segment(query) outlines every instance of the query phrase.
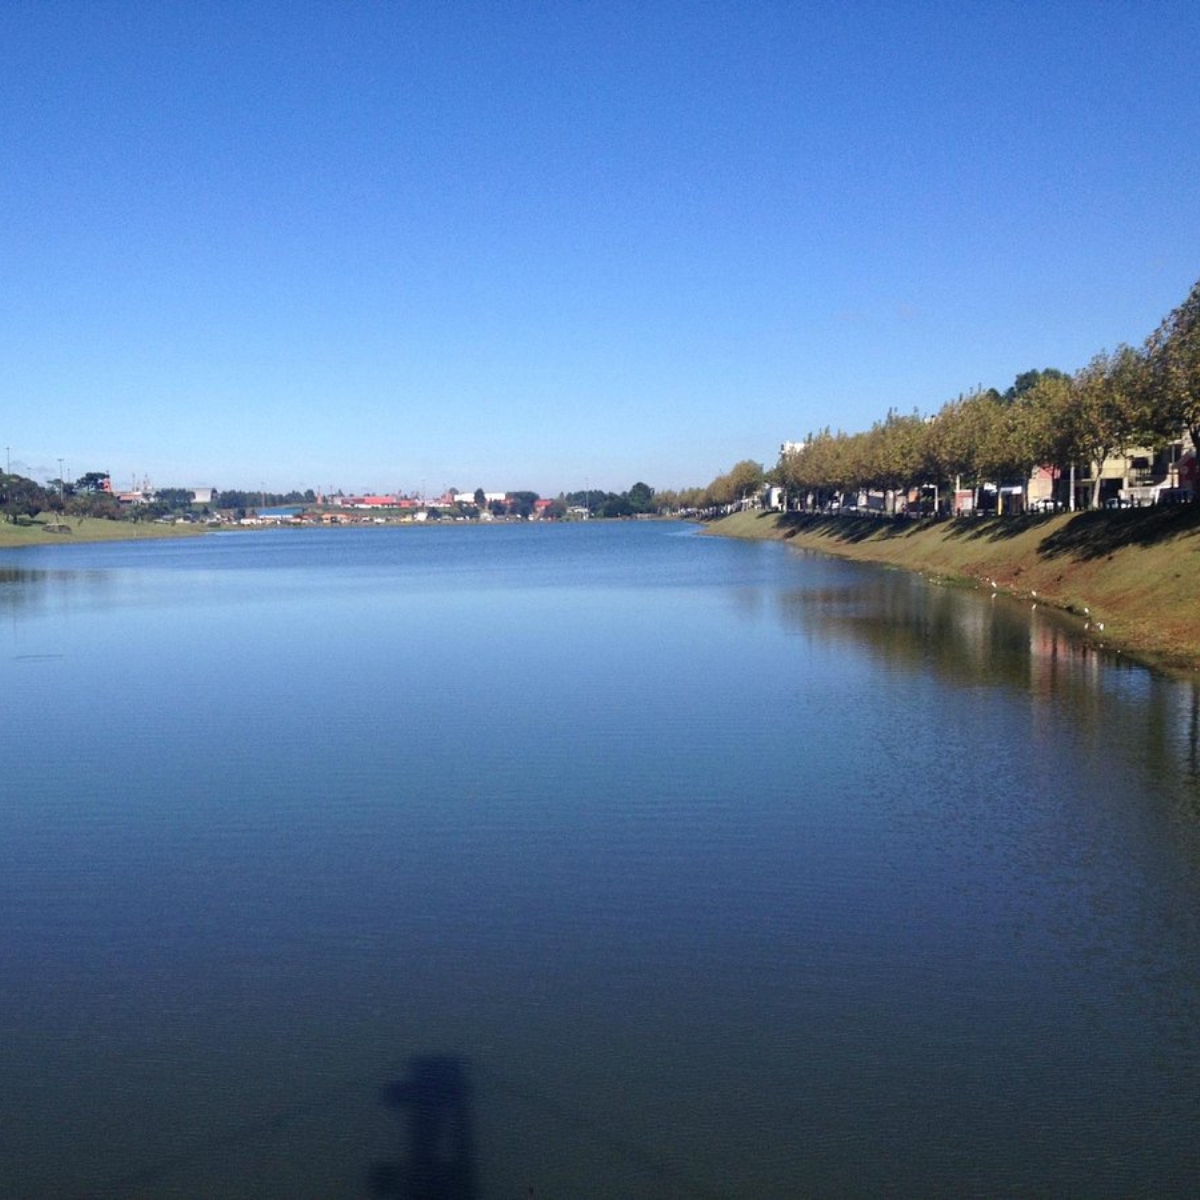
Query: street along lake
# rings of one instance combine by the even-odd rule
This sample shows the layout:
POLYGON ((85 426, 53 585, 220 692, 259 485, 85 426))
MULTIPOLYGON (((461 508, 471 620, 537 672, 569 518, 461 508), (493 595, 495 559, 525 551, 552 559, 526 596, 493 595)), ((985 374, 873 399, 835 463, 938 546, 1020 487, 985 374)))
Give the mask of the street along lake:
POLYGON ((60 546, 0 553, 0 773, 0 1195, 361 1197, 373 1164, 403 1155, 407 1125, 380 1097, 422 1055, 458 1059, 471 1083, 469 1152, 479 1197, 1065 1194, 1192 1195, 1200 1162, 1200 703, 1194 683, 1159 677, 1080 645, 1062 615, 888 571, 757 543, 701 537, 681 523, 590 524, 225 533, 183 541, 60 546))

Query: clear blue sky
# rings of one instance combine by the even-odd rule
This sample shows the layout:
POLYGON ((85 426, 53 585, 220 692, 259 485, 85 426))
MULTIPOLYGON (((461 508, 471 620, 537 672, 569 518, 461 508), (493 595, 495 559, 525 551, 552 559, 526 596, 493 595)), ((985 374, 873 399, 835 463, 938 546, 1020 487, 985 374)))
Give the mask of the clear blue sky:
POLYGON ((644 1, 256 3, 7 0, 0 8, 0 451, 35 478, 107 468, 121 487, 136 473, 161 486, 465 490, 702 485, 743 457, 774 464, 779 443, 825 425, 861 430, 893 408, 928 411, 976 385, 1004 387, 1028 367, 1078 368, 1100 349, 1142 340, 1200 277, 1200 6, 1193 2, 859 3, 644 1))

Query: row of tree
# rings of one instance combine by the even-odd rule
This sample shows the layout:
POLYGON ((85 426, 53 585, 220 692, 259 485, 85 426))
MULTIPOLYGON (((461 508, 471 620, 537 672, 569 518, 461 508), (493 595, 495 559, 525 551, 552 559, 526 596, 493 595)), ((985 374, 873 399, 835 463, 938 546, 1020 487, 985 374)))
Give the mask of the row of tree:
POLYGON ((676 510, 722 511, 749 501, 769 482, 783 487, 793 499, 804 497, 819 507, 839 494, 872 491, 900 493, 925 485, 943 491, 955 486, 1026 485, 1037 467, 1056 469, 1063 479, 1076 469, 1080 478, 1091 478, 1091 504, 1098 504, 1104 460, 1135 448, 1158 449, 1188 435, 1193 447, 1200 447, 1200 284, 1198 280, 1184 302, 1170 313, 1140 347, 1121 345, 1113 353, 1101 352, 1073 375, 1054 369, 1024 371, 1003 394, 992 388, 950 401, 933 415, 890 413, 865 432, 850 433, 825 427, 782 456, 769 473, 752 460, 742 461, 704 487, 669 494, 676 510))
POLYGON ((1106 458, 1137 448, 1155 449, 1179 440, 1184 431, 1200 447, 1200 280, 1183 303, 1171 312, 1139 348, 1121 344, 1113 353, 1101 352, 1073 375, 1055 369, 1025 372, 1003 395, 992 388, 950 401, 932 416, 891 412, 865 432, 850 434, 826 428, 781 457, 773 479, 793 495, 808 495, 818 504, 838 493, 874 490, 897 493, 922 485, 946 488, 958 484, 1025 484, 1037 467, 1057 468, 1064 478, 1074 467, 1092 480, 1091 504, 1099 503, 1101 469, 1106 458))

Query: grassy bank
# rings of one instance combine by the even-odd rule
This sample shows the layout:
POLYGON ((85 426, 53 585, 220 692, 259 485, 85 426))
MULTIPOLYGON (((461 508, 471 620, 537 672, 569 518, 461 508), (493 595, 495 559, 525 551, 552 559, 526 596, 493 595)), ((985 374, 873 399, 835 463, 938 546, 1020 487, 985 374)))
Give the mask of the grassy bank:
POLYGON ((204 527, 192 525, 162 525, 152 522, 113 521, 97 518, 68 517, 61 524, 66 528, 56 528, 50 516, 44 514, 31 521, 15 524, 0 520, 0 549, 37 545, 62 545, 75 543, 120 540, 143 540, 195 536, 205 531, 204 527))
POLYGON ((778 539, 803 548, 857 560, 887 564, 989 589, 996 588, 1088 616, 1087 636, 1121 648, 1157 665, 1191 669, 1200 668, 1200 504, 1175 507, 1090 512, 1042 517, 972 518, 923 522, 880 518, 744 512, 711 524, 710 532, 727 536, 778 539))

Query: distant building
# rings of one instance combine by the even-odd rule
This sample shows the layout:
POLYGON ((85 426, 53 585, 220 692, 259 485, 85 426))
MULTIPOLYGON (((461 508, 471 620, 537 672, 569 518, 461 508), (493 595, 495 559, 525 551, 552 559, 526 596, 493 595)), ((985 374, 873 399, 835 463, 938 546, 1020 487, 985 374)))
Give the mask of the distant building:
POLYGON ((372 509, 397 507, 397 498, 390 495, 368 495, 366 496, 348 497, 342 501, 343 506, 361 509, 372 509))

